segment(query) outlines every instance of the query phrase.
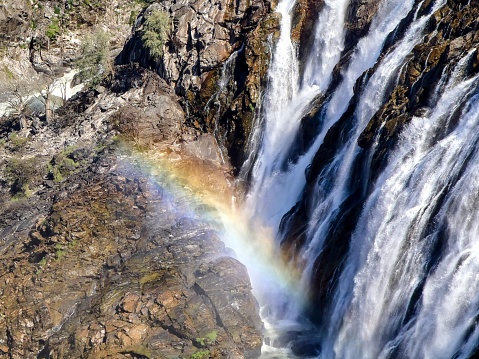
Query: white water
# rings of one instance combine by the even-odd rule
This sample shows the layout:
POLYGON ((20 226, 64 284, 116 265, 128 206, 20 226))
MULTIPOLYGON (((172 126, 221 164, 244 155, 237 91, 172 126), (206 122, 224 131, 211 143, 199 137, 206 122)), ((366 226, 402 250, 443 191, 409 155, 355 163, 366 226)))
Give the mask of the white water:
MULTIPOLYGON (((364 71, 375 64, 387 36, 408 13, 414 4, 412 0, 406 1, 397 0, 384 2, 372 24, 370 32, 365 38, 360 40, 351 57, 350 64, 343 72, 343 80, 327 105, 323 121, 323 128, 308 152, 295 163, 290 163, 287 171, 283 171, 283 164, 293 138, 299 127, 299 122, 310 101, 329 85, 332 71, 343 48, 344 36, 344 17, 349 1, 328 2, 319 17, 323 20, 331 16, 331 20, 342 26, 333 26, 331 22, 319 23, 316 30, 315 45, 320 44, 321 51, 312 53, 302 83, 305 84, 300 91, 284 92, 285 85, 280 81, 291 80, 295 84, 299 82, 291 73, 297 74, 297 63, 295 58, 291 56, 291 44, 284 39, 289 37, 291 16, 283 14, 282 33, 273 57, 273 63, 270 70, 270 78, 282 80, 271 82, 264 108, 264 115, 266 124, 257 162, 253 169, 253 182, 244 207, 250 211, 253 225, 257 223, 271 227, 275 233, 284 214, 298 201, 305 184, 305 171, 322 142, 328 130, 341 116, 346 110, 348 103, 352 97, 354 84, 364 71), (325 35, 327 40, 321 40, 321 35, 325 35), (337 18, 343 16, 342 22, 337 18), (318 78, 312 78, 314 73, 318 78)), ((319 233, 325 229, 333 210, 340 204, 344 193, 336 192, 324 199, 315 199, 315 211, 310 231, 319 233), (319 224, 319 229, 313 228, 319 224)), ((304 256, 311 257, 322 247, 313 238, 313 244, 304 256)), ((304 293, 308 284, 310 267, 306 271, 298 290, 304 293)), ((291 301, 288 317, 293 318, 297 316, 301 308, 291 301)), ((402 49, 403 53, 413 46, 413 35, 409 36, 407 49, 402 49)), ((426 20, 422 19, 412 32, 419 32, 426 20)), ((281 9, 291 10, 292 4, 288 1, 281 9)), ((344 166, 343 177, 347 174, 349 164, 344 166)), ((345 149, 346 153, 352 158, 352 150, 345 149)), ((367 116, 363 116, 363 122, 368 121, 367 116)), ((350 148, 354 147, 355 142, 351 141, 350 148)), ((312 265, 315 259, 306 262, 312 265)), ((361 128, 357 127, 357 136, 361 128)))
MULTIPOLYGON (((470 52, 448 78, 446 70, 430 100, 432 106, 424 117, 413 119, 402 135, 399 143, 366 202, 351 242, 351 249, 339 278, 332 308, 327 309, 326 331, 321 331, 321 358, 387 358, 391 355, 408 358, 467 358, 479 342, 479 331, 475 322, 479 312, 479 279, 475 274, 479 269, 479 245, 474 239, 479 233, 479 180, 479 156, 474 149, 479 142, 479 101, 476 95, 477 79, 464 80, 462 71, 470 57, 476 53, 470 52), (440 259, 431 254, 441 237, 445 237, 444 254, 440 259), (415 307, 411 300, 418 289, 422 295, 415 307), (452 115, 456 111, 462 111, 456 128, 452 115), (444 224, 445 228, 431 229, 431 223, 444 224), (436 204, 442 206, 436 214, 436 204)), ((333 161, 323 169, 316 184, 315 197, 311 199, 310 220, 302 256, 307 265, 297 290, 306 292, 315 259, 321 251, 330 223, 339 207, 350 194, 354 161, 361 151, 356 144, 359 135, 387 97, 389 85, 394 82, 421 36, 431 14, 445 4, 445 0, 435 0, 431 13, 421 17, 416 13, 402 38, 377 62, 386 38, 413 9, 414 0, 383 0, 366 36, 358 41, 349 60, 342 69, 342 81, 323 104, 320 131, 310 149, 296 161, 288 160, 291 145, 299 128, 300 120, 308 110, 311 101, 330 87, 333 71, 344 48, 344 22, 348 1, 326 1, 319 16, 313 48, 300 79, 295 49, 290 40, 292 0, 280 2, 279 10, 282 15, 282 32, 275 49, 262 114, 263 132, 256 162, 253 167, 251 187, 243 207, 250 216, 250 225, 269 229, 277 237, 279 221, 300 197, 305 185, 304 171, 321 145, 327 132, 344 114, 354 94, 353 88, 358 78, 367 70, 375 67, 358 97, 350 128, 333 161)), ((264 289, 274 295, 259 295, 267 311, 262 314, 270 333, 298 330, 300 308, 294 305, 295 298, 284 288, 276 290, 272 281, 264 289)), ((291 357, 288 348, 276 349, 264 346, 265 357, 291 357)))
POLYGON ((284 163, 287 159, 288 152, 300 125, 300 121, 313 99, 327 88, 331 80, 331 74, 344 46, 344 18, 349 0, 326 1, 320 14, 315 33, 315 52, 311 53, 303 77, 299 79, 298 62, 296 50, 290 40, 291 24, 291 11, 295 2, 290 0, 285 0, 279 4, 278 9, 282 17, 280 39, 276 45, 269 74, 269 82, 262 114, 264 118, 265 127, 258 157, 252 171, 253 183, 247 199, 247 207, 254 208, 254 217, 261 217, 262 222, 274 228, 278 228, 280 219, 297 201, 304 186, 304 171, 310 160, 310 156, 302 157, 297 164, 290 164, 288 170, 284 173, 284 163), (286 186, 289 191, 283 191, 286 186), (279 191, 282 196, 276 196, 279 191))
MULTIPOLYGON (((460 125, 445 138, 435 144, 434 137, 443 129, 453 113, 476 85, 476 78, 447 88, 438 104, 423 118, 414 118, 402 135, 402 139, 391 156, 392 160, 381 176, 367 203, 352 240, 353 246, 348 261, 350 270, 344 272, 341 281, 353 283, 352 292, 344 290, 344 284, 335 302, 344 308, 348 296, 353 296, 343 319, 343 325, 334 346, 334 353, 341 358, 376 358, 387 357, 391 350, 397 346, 396 341, 404 340, 410 345, 415 342, 424 350, 431 350, 420 337, 415 336, 405 339, 410 331, 426 333, 428 326, 423 323, 410 323, 413 327, 406 333, 394 334, 405 320, 409 302, 415 289, 427 275, 425 269, 429 260, 428 255, 434 243, 434 237, 423 237, 425 229, 434 210, 434 206, 448 186, 451 179, 457 174, 471 149, 477 142, 477 137, 471 129, 479 124, 476 105, 469 109, 460 125), (357 272, 351 269, 357 267, 357 272)), ((410 358, 448 358, 453 356, 436 352, 437 356, 409 355, 410 358)), ((448 345, 451 350, 457 350, 451 341, 444 341, 447 332, 433 338, 448 345)), ((444 294, 435 299, 445 301, 444 294)), ((451 309, 454 305, 450 302, 446 305, 451 309)), ((457 307, 452 310, 456 313, 461 312, 457 307)), ((435 291, 434 296, 440 295, 435 291)))
MULTIPOLYGON (((36 98, 44 102, 43 96, 47 91, 53 96, 63 100, 67 100, 77 93, 83 89, 84 85, 82 84, 72 87, 71 84, 75 75, 79 72, 77 71, 71 71, 66 73, 61 77, 54 80, 50 85, 45 87, 42 91, 37 90, 32 93, 21 94, 22 98, 23 104, 25 104, 30 100, 36 98)), ((16 102, 20 100, 12 95, 9 99, 7 94, 7 102, 0 102, 0 117, 9 114, 13 110, 12 105, 9 101, 16 102)), ((57 101, 54 101, 54 106, 57 101)))
MULTIPOLYGON (((324 73, 333 69, 343 48, 344 36, 344 21, 337 20, 339 15, 344 16, 349 1, 327 2, 319 17, 323 20, 329 16, 340 26, 334 26, 328 22, 319 24, 316 31, 317 36, 325 35, 327 41, 315 38, 315 44, 320 44, 321 51, 313 51, 302 81, 287 74, 297 74, 297 59, 289 55, 291 46, 285 39, 290 33, 290 14, 282 14, 283 18, 281 36, 276 49, 269 75, 270 86, 264 106, 265 129, 257 161, 252 170, 253 182, 246 203, 248 208, 254 208, 254 218, 261 217, 262 221, 274 228, 278 228, 281 218, 298 200, 305 184, 304 173, 321 144, 328 130, 341 116, 346 110, 353 93, 354 84, 364 71, 373 66, 379 55, 387 36, 409 12, 414 4, 414 0, 389 0, 382 3, 366 37, 360 40, 354 50, 349 65, 343 73, 343 80, 327 104, 325 114, 321 120, 322 128, 311 148, 295 163, 289 163, 287 171, 283 170, 291 143, 299 127, 300 122, 310 102, 330 84, 331 73, 324 73), (299 92, 295 90, 298 82, 304 83, 299 92), (282 82, 292 78, 292 87, 282 82), (293 87, 293 91, 283 91, 293 87)), ((286 1, 281 9, 291 10, 292 6, 291 1, 286 1)))
MULTIPOLYGON (((311 220, 307 235, 312 239, 303 256, 307 259, 317 255, 322 246, 321 241, 324 237, 331 216, 334 212, 350 193, 347 190, 350 180, 353 162, 358 152, 357 141, 359 136, 369 121, 380 107, 384 99, 389 82, 397 77, 397 72, 407 56, 420 39, 419 37, 429 17, 418 18, 409 28, 403 40, 383 59, 371 78, 362 94, 354 116, 355 117, 354 126, 348 135, 349 139, 328 169, 324 171, 321 181, 318 182, 316 191, 319 195, 313 200, 311 220), (329 186, 333 189, 327 194, 319 188, 329 186)), ((368 53, 370 49, 364 47, 370 41, 360 42, 359 53, 368 53)), ((339 90, 338 99, 344 95, 344 84, 339 90)), ((370 36, 377 37, 377 27, 370 36)), ((365 67, 357 65, 350 71, 357 71, 356 67, 365 67)), ((353 56, 353 63, 357 63, 357 59, 353 56)), ((352 82, 345 88, 351 88, 352 82)), ((441 6, 445 1, 438 2, 441 6)), ((346 110, 342 107, 341 114, 346 110)), ((405 15, 404 10, 400 15, 405 15)))
MULTIPOLYGON (((304 186, 304 171, 310 159, 306 158, 300 159, 298 166, 304 170, 296 170, 291 165, 291 170, 284 172, 284 163, 295 135, 299 128, 300 120, 313 98, 329 86, 331 70, 343 49, 344 35, 344 26, 332 26, 331 22, 323 23, 319 22, 316 30, 317 38, 327 30, 329 41, 322 43, 322 52, 312 55, 302 80, 299 77, 298 62, 295 48, 290 39, 291 25, 291 11, 295 1, 287 0, 279 3, 278 10, 281 14, 281 34, 275 48, 269 74, 269 82, 261 114, 263 118, 264 130, 257 160, 252 171, 252 185, 242 209, 249 216, 250 228, 260 227, 269 233, 273 239, 276 235, 279 222, 286 211, 297 201, 304 186), (316 79, 311 78, 311 72, 320 71, 316 79), (326 57, 324 61, 320 61, 322 56, 326 57), (301 82, 303 87, 299 88, 301 82)), ((256 289, 255 294, 263 305, 262 316, 266 331, 265 336, 271 345, 263 345, 263 358, 276 357, 292 357, 291 350, 287 348, 277 348, 275 342, 288 332, 295 332, 304 327, 304 323, 300 325, 297 320, 297 310, 291 304, 301 303, 301 290, 292 292, 290 287, 281 285, 282 277, 270 279, 252 274, 253 285, 256 289)), ((319 18, 343 23, 348 0, 341 0, 326 5, 319 18)), ((243 256, 242 261, 251 261, 252 256, 243 256)), ((252 263, 254 269, 258 264, 252 263)))
POLYGON ((345 25, 345 18, 349 0, 326 0, 324 3, 324 8, 319 17, 316 25, 314 42, 311 53, 307 61, 302 83, 307 87, 317 87, 317 91, 324 92, 330 83, 332 74, 334 67, 339 61, 341 53, 344 49, 345 25))

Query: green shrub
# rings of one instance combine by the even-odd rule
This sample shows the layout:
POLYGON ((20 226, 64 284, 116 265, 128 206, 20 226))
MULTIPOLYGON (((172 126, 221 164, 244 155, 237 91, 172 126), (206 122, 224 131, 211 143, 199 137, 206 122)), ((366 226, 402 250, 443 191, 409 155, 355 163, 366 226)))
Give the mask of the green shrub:
POLYGON ((207 333, 205 337, 203 337, 195 338, 196 343, 203 347, 207 345, 211 345, 215 343, 217 338, 217 333, 216 331, 212 331, 212 332, 207 333))
POLYGON ((190 356, 190 359, 200 359, 209 358, 210 354, 210 351, 208 350, 201 350, 196 352, 190 356))
POLYGON ((150 54, 153 58, 160 58, 163 54, 163 47, 168 37, 170 28, 170 22, 168 14, 162 11, 158 10, 154 10, 146 20, 144 24, 144 28, 142 36, 142 40, 145 46, 148 50, 150 54))
POLYGON ((84 148, 79 148, 75 146, 70 146, 55 155, 52 159, 47 166, 47 170, 50 178, 52 178, 56 182, 62 182, 65 178, 78 171, 82 165, 86 163, 91 152, 92 151, 84 148))
POLYGON ((5 65, 3 67, 3 72, 6 74, 7 80, 14 80, 15 78, 15 76, 11 70, 5 65))
POLYGON ((12 132, 8 137, 11 149, 14 151, 16 151, 22 148, 29 140, 28 138, 20 135, 19 136, 17 132, 12 132))
POLYGON ((128 19, 128 23, 131 27, 135 22, 137 17, 137 12, 136 12, 132 10, 130 12, 129 21, 128 19))
POLYGON ((213 332, 209 332, 206 336, 206 338, 210 343, 214 343, 216 341, 217 337, 217 332, 215 331, 211 331, 213 332))
POLYGON ((150 4, 156 0, 135 0, 136 3, 142 6, 146 6, 146 5, 150 4))
POLYGON ((5 174, 11 185, 11 193, 20 197, 24 196, 28 197, 31 193, 29 186, 35 177, 39 175, 39 171, 37 167, 33 158, 27 159, 11 158, 6 165, 5 174))
POLYGON ((76 66, 80 72, 80 77, 91 87, 95 87, 106 77, 111 73, 112 69, 110 54, 109 36, 104 30, 99 29, 90 34, 86 35, 82 42, 80 49, 80 57, 76 62, 76 66))
POLYGON ((55 258, 58 260, 62 259, 64 255, 64 246, 58 243, 55 246, 55 258))
POLYGON ((60 33, 59 19, 57 18, 53 18, 46 31, 45 34, 50 40, 51 41, 55 41, 60 33))

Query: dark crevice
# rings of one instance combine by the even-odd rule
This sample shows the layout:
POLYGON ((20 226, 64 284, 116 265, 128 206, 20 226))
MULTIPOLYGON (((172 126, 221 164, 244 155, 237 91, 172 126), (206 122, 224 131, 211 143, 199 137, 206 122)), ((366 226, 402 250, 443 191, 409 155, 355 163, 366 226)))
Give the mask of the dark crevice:
POLYGON ((216 307, 213 302, 204 289, 200 287, 197 283, 195 283, 192 288, 195 292, 197 294, 201 296, 207 300, 210 304, 215 314, 215 316, 216 324, 220 327, 224 329, 227 334, 231 337, 232 337, 226 327, 223 323, 221 319, 221 317, 216 307))

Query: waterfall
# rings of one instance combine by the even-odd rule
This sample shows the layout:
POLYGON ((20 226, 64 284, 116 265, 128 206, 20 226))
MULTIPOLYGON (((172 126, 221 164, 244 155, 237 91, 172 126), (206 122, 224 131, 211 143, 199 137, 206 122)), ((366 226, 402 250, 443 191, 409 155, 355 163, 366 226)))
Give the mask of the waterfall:
POLYGON ((209 99, 204 108, 204 112, 207 118, 210 112, 210 106, 214 104, 215 110, 215 114, 213 131, 213 135, 217 144, 222 163, 224 164, 225 162, 224 154, 226 150, 221 142, 217 140, 221 137, 218 125, 223 111, 222 104, 226 107, 231 99, 227 95, 236 91, 236 82, 234 79, 234 74, 237 57, 244 49, 244 44, 240 48, 232 53, 222 66, 221 73, 218 83, 218 89, 209 99))
MULTIPOLYGON (((389 81, 397 76, 397 71, 414 46, 419 40, 418 36, 423 30, 428 18, 427 16, 418 19, 416 15, 413 23, 399 45, 387 55, 373 75, 362 95, 355 116, 355 121, 348 135, 349 139, 343 146, 333 162, 323 172, 321 180, 316 184, 318 196, 312 200, 312 219, 308 229, 311 240, 303 255, 312 265, 311 257, 315 257, 321 249, 322 245, 320 241, 325 237, 325 232, 331 217, 346 198, 350 194, 347 189, 352 171, 353 163, 358 151, 357 140, 361 132, 382 103, 389 81), (330 187, 333 189, 326 193, 320 190, 321 187, 330 187)), ((413 2, 399 2, 394 8, 397 13, 392 13, 386 6, 376 19, 368 36, 360 41, 351 60, 352 65, 348 68, 345 79, 335 93, 328 108, 328 123, 334 124, 344 112, 349 101, 353 94, 353 86, 357 78, 368 68, 372 66, 379 55, 380 49, 386 37, 397 25, 400 19, 395 19, 398 13, 404 18, 412 7, 413 2), (391 22, 391 16, 396 20, 391 22)), ((317 150, 318 145, 312 146, 317 150)), ((444 1, 438 3, 442 5, 444 1)), ((311 266, 307 269, 311 271, 311 266)))
POLYGON ((330 0, 325 2, 324 9, 320 14, 315 31, 314 43, 309 57, 307 61, 304 77, 302 83, 306 86, 316 86, 318 90, 324 92, 330 83, 334 67, 340 59, 341 52, 344 50, 345 24, 345 19, 347 7, 349 2, 346 0, 330 0))
MULTIPOLYGON (((302 80, 288 75, 292 73, 297 74, 297 59, 291 55, 291 43, 283 39, 289 37, 291 20, 289 12, 282 13, 282 32, 273 58, 273 62, 269 75, 271 80, 264 106, 264 115, 266 124, 257 162, 253 168, 253 181, 247 202, 249 207, 255 208, 254 218, 260 216, 263 221, 274 228, 278 228, 281 218, 298 200, 305 184, 304 173, 322 142, 328 130, 341 116, 346 111, 348 104, 352 97, 354 84, 364 71, 373 66, 380 54, 383 45, 388 35, 410 11, 414 4, 413 0, 406 1, 387 1, 381 6, 368 34, 365 38, 361 39, 355 48, 348 67, 342 74, 344 79, 329 100, 323 110, 324 114, 320 120, 322 129, 310 149, 295 163, 287 161, 288 151, 295 134, 298 130, 300 121, 310 102, 330 84, 332 70, 336 65, 342 50, 345 35, 343 26, 334 25, 327 21, 319 23, 316 30, 316 38, 314 43, 320 47, 320 52, 316 49, 312 52, 302 80), (299 91, 295 91, 297 83, 304 84, 299 91), (293 79, 290 84, 281 81, 293 79), (284 162, 289 162, 285 171, 284 162), (282 196, 277 196, 277 192, 282 192, 282 196), (288 186, 287 192, 281 190, 288 186), (321 40, 324 35, 327 41, 321 40), (294 90, 283 92, 290 88, 294 90)), ((340 16, 345 16, 348 1, 335 1, 326 3, 319 17, 321 21, 330 18, 333 22, 340 16)), ((292 5, 290 1, 280 9, 291 11, 292 5)), ((337 24, 344 25, 344 19, 337 24)))
MULTIPOLYGON (((427 307, 429 283, 434 287, 434 275, 427 279, 429 262, 436 260, 430 256, 439 238, 439 233, 427 234, 426 228, 443 196, 467 165, 479 138, 471 129, 479 124, 477 113, 477 96, 467 100, 476 89, 477 77, 447 88, 436 105, 423 119, 415 118, 403 133, 402 138, 393 154, 393 158, 381 176, 366 204, 352 241, 353 245, 347 261, 352 268, 340 279, 351 283, 352 289, 340 292, 340 296, 352 296, 340 333, 334 345, 336 355, 341 358, 387 358, 393 350, 405 343, 409 358, 451 358, 454 354, 454 346, 451 341, 444 340, 455 328, 448 328, 433 339, 447 344, 452 353, 448 355, 444 348, 434 349, 432 345, 424 345, 430 337, 426 332, 430 324, 419 321, 427 307), (454 112, 465 103, 466 110, 461 115, 462 119, 458 127, 437 143, 434 139, 447 123, 454 112), (423 285, 426 280, 424 295, 426 307, 420 309, 414 320, 407 322, 407 312, 414 303, 410 303, 417 288, 423 285), (429 351, 436 355, 425 355, 429 351)), ((438 275, 446 275, 439 270, 443 265, 451 270, 448 258, 439 261, 438 275)), ((454 320, 436 312, 440 316, 433 318, 424 313, 428 320, 454 320)), ((450 220, 441 212, 436 218, 435 222, 444 223, 450 220)), ((447 211, 448 198, 442 206, 442 212, 447 211)), ((446 276, 438 281, 447 287, 446 276)), ((338 304, 349 300, 342 298, 336 298, 338 304)), ((434 291, 433 297, 438 301, 438 292, 434 291)), ((443 291, 440 302, 447 297, 443 291)), ((455 309, 454 315, 464 316, 455 309)), ((468 243, 463 250, 469 252, 468 243)))
POLYGON ((299 128, 300 121, 311 101, 329 85, 332 70, 338 60, 343 47, 344 37, 344 17, 348 1, 344 0, 326 2, 321 14, 315 33, 315 43, 318 49, 311 54, 303 78, 299 78, 298 62, 296 50, 290 39, 291 27, 291 13, 295 1, 286 0, 279 3, 278 10, 281 14, 281 34, 275 49, 269 74, 269 85, 266 93, 262 115, 265 126, 257 160, 252 169, 252 185, 247 198, 247 207, 254 208, 253 217, 260 217, 262 222, 276 230, 284 213, 290 209, 298 199, 304 186, 304 171, 310 160, 307 155, 296 164, 289 164, 285 171, 284 164, 289 153, 289 149, 299 128), (275 195, 288 185, 288 191, 279 196, 275 195), (328 40, 323 40, 325 33, 328 40))
MULTIPOLYGON (((267 330, 264 357, 294 357, 301 345, 309 347, 296 357, 339 358, 469 358, 477 348, 479 340, 479 280, 476 274, 479 268, 479 244, 474 239, 479 232, 479 182, 476 178, 479 172, 479 77, 467 75, 467 69, 477 50, 469 51, 456 63, 445 68, 429 94, 429 107, 416 114, 402 130, 384 165, 372 180, 370 172, 373 155, 379 139, 373 139, 371 148, 359 148, 358 141, 367 125, 385 103, 404 72, 415 48, 420 44, 434 14, 447 4, 447 0, 381 0, 366 33, 353 44, 346 42, 346 22, 351 0, 325 0, 319 12, 310 52, 301 73, 296 45, 291 42, 292 18, 295 4, 294 0, 282 0, 277 9, 281 14, 281 34, 275 44, 261 111, 257 112, 254 162, 248 164, 251 179, 246 197, 238 209, 247 224, 247 236, 267 238, 268 246, 274 246, 268 261, 281 262, 279 247, 301 205, 308 220, 294 261, 283 264, 283 271, 297 271, 286 285, 278 278, 265 277, 264 272, 252 274, 253 287, 262 307, 262 316, 267 330), (311 284, 318 258, 323 253, 331 227, 342 215, 343 207, 352 196, 359 202, 357 217, 348 246, 334 275, 335 284, 329 289, 327 301, 308 304, 321 309, 321 323, 317 326, 305 318, 303 304, 307 303, 311 284), (311 110, 313 103, 319 107, 313 118, 316 130, 308 147, 296 154, 294 142, 302 130, 301 121, 311 110), (325 141, 331 132, 340 134, 333 146, 325 141), (323 155, 321 166, 313 165, 323 155)), ((253 273, 257 254, 250 250, 241 258, 253 273)))

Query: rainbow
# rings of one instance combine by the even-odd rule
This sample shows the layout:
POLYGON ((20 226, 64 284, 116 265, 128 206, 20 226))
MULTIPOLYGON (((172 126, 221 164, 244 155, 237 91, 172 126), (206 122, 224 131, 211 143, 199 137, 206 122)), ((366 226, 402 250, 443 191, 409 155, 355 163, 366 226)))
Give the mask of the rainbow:
POLYGON ((262 307, 274 304, 282 305, 287 302, 302 306, 306 304, 307 299, 299 288, 300 272, 290 263, 284 260, 283 255, 275 242, 274 230, 263 223, 260 218, 252 218, 251 211, 238 201, 243 190, 231 175, 231 169, 214 162, 182 153, 181 148, 172 145, 158 150, 138 151, 126 141, 119 141, 119 150, 128 153, 127 160, 131 169, 138 171, 170 197, 174 204, 176 199, 188 198, 191 206, 175 208, 176 211, 186 211, 190 218, 198 218, 202 221, 218 220, 218 216, 224 228, 219 234, 223 242, 236 253, 238 259, 247 267, 251 280, 254 293, 262 307), (198 205, 216 208, 216 218, 212 218, 212 211, 205 210, 204 213, 198 213, 198 205), (285 299, 292 296, 294 300, 285 299))

